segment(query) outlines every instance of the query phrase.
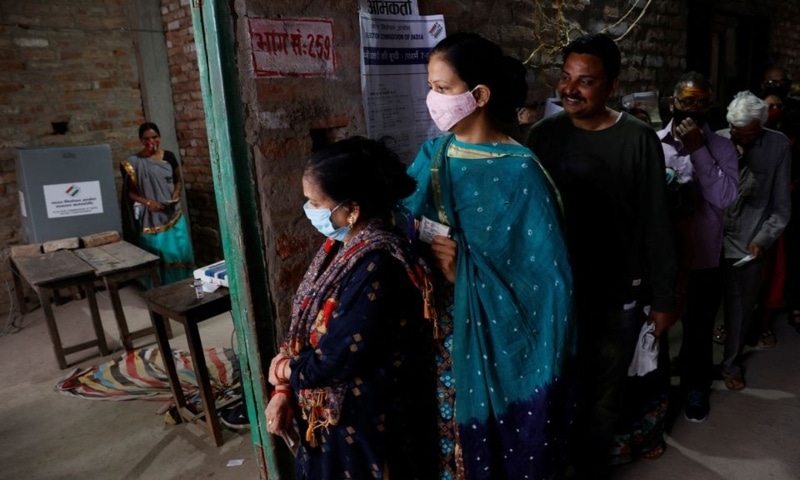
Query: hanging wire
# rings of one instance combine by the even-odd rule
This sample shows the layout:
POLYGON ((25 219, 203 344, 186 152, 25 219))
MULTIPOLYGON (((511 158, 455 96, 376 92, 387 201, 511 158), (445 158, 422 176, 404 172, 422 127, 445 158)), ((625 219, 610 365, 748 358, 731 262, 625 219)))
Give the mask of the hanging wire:
MULTIPOLYGON (((539 53, 549 57, 557 54, 573 40, 573 31, 580 35, 587 33, 578 23, 567 20, 564 15, 564 0, 557 0, 551 3, 555 11, 549 15, 545 13, 542 0, 533 0, 534 10, 533 16, 534 32, 537 46, 523 63, 530 64, 539 53)), ((609 32, 623 23, 639 6, 641 0, 635 0, 625 13, 614 23, 603 28, 599 33, 609 32)), ((624 33, 613 39, 618 42, 628 35, 644 16, 653 0, 647 0, 635 20, 633 20, 624 33)))

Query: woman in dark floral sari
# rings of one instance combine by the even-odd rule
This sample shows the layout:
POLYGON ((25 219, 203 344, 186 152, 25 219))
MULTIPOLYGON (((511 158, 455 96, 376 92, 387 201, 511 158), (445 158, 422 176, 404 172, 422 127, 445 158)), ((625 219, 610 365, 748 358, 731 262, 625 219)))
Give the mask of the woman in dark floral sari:
POLYGON ((431 479, 436 477, 435 393, 432 356, 432 325, 424 319, 430 288, 425 265, 418 261, 409 240, 393 229, 393 214, 399 201, 412 193, 416 186, 397 157, 381 143, 356 136, 337 143, 312 155, 302 178, 306 217, 327 238, 302 280, 294 300, 290 328, 278 355, 272 361, 268 379, 275 388, 266 411, 269 432, 294 437, 299 446, 296 456, 297 479, 315 480, 338 479, 431 479))

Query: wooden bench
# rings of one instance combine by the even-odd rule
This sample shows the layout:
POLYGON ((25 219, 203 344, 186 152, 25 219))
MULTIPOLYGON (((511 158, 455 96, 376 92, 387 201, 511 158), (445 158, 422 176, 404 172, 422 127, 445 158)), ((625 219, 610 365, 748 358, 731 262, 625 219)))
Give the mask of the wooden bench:
POLYGON ((141 295, 148 307, 159 347, 162 353, 171 388, 179 414, 179 421, 199 422, 203 424, 218 447, 223 444, 222 434, 202 344, 198 328, 198 323, 231 310, 231 302, 228 288, 221 287, 214 292, 206 292, 200 300, 196 296, 192 278, 182 281, 143 292, 141 295), (204 413, 198 415, 188 409, 178 376, 166 328, 170 319, 176 320, 184 326, 193 367, 195 372, 204 413))
MULTIPOLYGON (((136 246, 124 241, 116 242, 75 250, 77 256, 91 266, 96 276, 103 281, 109 294, 122 342, 127 351, 133 349, 133 339, 153 334, 155 329, 151 326, 131 332, 128 327, 124 311, 119 295, 119 287, 121 283, 149 275, 153 287, 157 287, 161 284, 158 269, 160 258, 136 246)), ((166 328, 168 335, 172 336, 168 322, 166 328)))
POLYGON ((20 307, 24 314, 27 310, 23 292, 22 279, 32 286, 38 295, 44 313, 56 358, 61 369, 65 369, 69 366, 65 355, 97 346, 102 356, 109 354, 97 304, 93 285, 95 274, 92 267, 80 259, 70 250, 60 250, 48 253, 24 255, 17 254, 12 250, 10 260, 17 297, 20 301, 20 307), (57 289, 82 287, 87 297, 96 339, 66 347, 62 344, 50 300, 55 298, 57 289))

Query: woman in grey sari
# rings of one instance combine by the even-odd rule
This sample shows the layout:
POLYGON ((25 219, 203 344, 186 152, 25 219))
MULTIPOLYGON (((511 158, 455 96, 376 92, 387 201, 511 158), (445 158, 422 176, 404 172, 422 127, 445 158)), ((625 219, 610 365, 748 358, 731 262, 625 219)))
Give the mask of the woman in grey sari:
POLYGON ((136 243, 142 248, 161 257, 160 273, 162 285, 191 277, 194 266, 194 260, 188 225, 181 208, 181 177, 176 157, 173 153, 160 148, 160 132, 156 124, 148 122, 139 126, 139 137, 144 149, 121 162, 121 169, 123 180, 123 214, 128 217, 128 221, 123 222, 126 227, 123 233, 127 240, 136 243))

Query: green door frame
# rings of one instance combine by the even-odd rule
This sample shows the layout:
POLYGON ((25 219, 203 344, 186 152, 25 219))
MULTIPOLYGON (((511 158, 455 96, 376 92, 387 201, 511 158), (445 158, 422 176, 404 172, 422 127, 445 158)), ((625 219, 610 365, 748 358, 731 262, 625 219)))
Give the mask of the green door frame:
POLYGON ((292 460, 286 448, 275 450, 275 438, 266 431, 265 411, 268 386, 263 359, 271 359, 275 354, 275 317, 268 286, 255 173, 245 135, 240 89, 232 31, 232 15, 228 2, 221 0, 193 0, 191 9, 212 170, 220 222, 223 251, 227 266, 232 304, 232 315, 239 353, 244 394, 251 426, 252 439, 261 480, 293 479, 292 460))

